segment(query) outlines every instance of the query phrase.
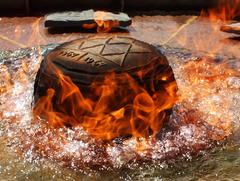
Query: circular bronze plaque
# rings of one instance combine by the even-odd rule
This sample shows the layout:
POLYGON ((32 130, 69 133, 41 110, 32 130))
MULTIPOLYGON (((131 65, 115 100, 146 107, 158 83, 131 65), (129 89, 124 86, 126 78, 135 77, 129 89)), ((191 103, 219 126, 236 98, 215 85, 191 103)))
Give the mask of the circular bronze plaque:
MULTIPOLYGON (((109 38, 100 38, 80 39, 60 45, 52 51, 47 54, 42 62, 36 78, 34 95, 35 97, 35 102, 40 97, 46 94, 46 90, 51 87, 54 88, 56 83, 55 71, 52 68, 53 65, 62 71, 64 75, 68 75, 77 86, 83 89, 91 85, 93 81, 109 72, 115 72, 118 76, 122 73, 128 73, 139 82, 138 72, 141 71, 146 72, 142 80, 154 79, 154 77, 163 72, 168 72, 168 78, 165 82, 171 81, 174 79, 171 67, 169 65, 166 58, 153 46, 141 41, 127 37, 111 37, 109 38)), ((165 83, 163 80, 161 84, 165 83)))
POLYGON ((172 70, 168 63, 167 59, 153 46, 141 41, 132 38, 124 37, 112 37, 108 38, 101 38, 79 39, 59 46, 47 54, 42 62, 36 78, 34 89, 34 96, 36 105, 35 111, 41 108, 41 112, 49 117, 49 112, 45 111, 55 112, 62 119, 63 125, 72 126, 80 124, 93 135, 99 138, 106 139, 132 134, 131 129, 135 129, 141 133, 136 135, 149 135, 152 131, 155 135, 162 125, 163 121, 167 119, 173 104, 176 90, 174 89, 175 81, 172 70), (99 132, 107 134, 99 136, 99 132), (105 121, 111 121, 111 124, 106 123, 105 121), (117 123, 111 128, 113 122, 117 123), (96 122, 95 127, 91 126, 96 122), (102 125, 107 126, 102 129, 102 125), (50 99, 51 103, 47 103, 50 99))

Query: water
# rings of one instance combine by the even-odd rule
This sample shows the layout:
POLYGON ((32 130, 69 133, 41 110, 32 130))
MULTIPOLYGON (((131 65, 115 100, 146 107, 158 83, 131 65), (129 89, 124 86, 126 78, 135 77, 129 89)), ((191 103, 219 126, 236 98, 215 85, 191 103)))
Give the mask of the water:
POLYGON ((76 180, 83 179, 90 180, 94 179, 115 180, 151 180, 155 179, 172 180, 209 180, 239 178, 239 138, 238 134, 240 117, 240 91, 239 60, 233 57, 229 58, 223 55, 217 55, 213 58, 206 58, 206 52, 196 53, 185 50, 166 47, 159 47, 167 57, 173 69, 178 85, 179 102, 175 106, 170 120, 166 128, 159 133, 158 140, 153 138, 137 140, 133 138, 125 140, 116 140, 106 143, 93 139, 81 128, 69 129, 65 128, 52 130, 48 127, 44 120, 32 118, 32 96, 34 79, 44 52, 56 46, 54 45, 47 46, 10 52, 0 52, 0 111, 0 144, 0 178, 4 180, 76 180))

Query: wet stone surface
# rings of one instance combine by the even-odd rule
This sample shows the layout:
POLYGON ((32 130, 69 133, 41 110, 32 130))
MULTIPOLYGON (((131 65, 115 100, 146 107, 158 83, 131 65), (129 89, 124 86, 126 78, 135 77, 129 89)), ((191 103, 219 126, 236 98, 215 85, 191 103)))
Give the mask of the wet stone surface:
MULTIPOLYGON (((120 144, 116 141, 107 145, 88 136, 80 127, 73 130, 65 128, 52 130, 45 125, 42 120, 32 120, 32 105, 33 83, 43 54, 47 47, 43 47, 11 52, 0 52, 1 75, 0 80, 1 92, 0 99, 1 119, 0 126, 1 142, 0 175, 3 180, 23 180, 27 178, 31 180, 51 180, 108 179, 130 180, 135 179, 152 179, 156 178, 185 180, 202 178, 207 179, 236 178, 239 174, 238 166, 240 162, 239 157, 239 148, 236 137, 239 129, 240 114, 239 110, 240 92, 239 62, 238 58, 220 55, 216 57, 208 56, 203 52, 194 53, 185 49, 179 49, 167 47, 157 47, 166 55, 173 70, 178 84, 180 101, 175 105, 171 119, 168 124, 168 129, 163 129, 159 134, 158 140, 152 139, 144 139, 137 141, 133 138, 126 140, 120 140, 120 144), (231 138, 231 142, 224 146, 218 146, 212 141, 220 139, 225 136, 231 138), (210 152, 208 148, 214 148, 210 152)), ((220 141, 220 145, 224 142, 220 141)))

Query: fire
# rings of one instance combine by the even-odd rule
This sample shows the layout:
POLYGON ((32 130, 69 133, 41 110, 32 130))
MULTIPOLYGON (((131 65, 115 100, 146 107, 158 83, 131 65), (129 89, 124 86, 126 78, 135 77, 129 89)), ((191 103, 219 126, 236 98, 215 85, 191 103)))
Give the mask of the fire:
POLYGON ((96 11, 94 14, 94 19, 95 23, 88 24, 84 24, 82 28, 89 29, 97 28, 97 32, 108 32, 115 28, 119 27, 120 25, 119 21, 115 20, 111 20, 113 19, 113 14, 108 12, 100 11, 96 11))
POLYGON ((108 32, 113 28, 119 27, 119 22, 116 20, 110 20, 111 18, 110 14, 106 12, 102 11, 98 11, 94 13, 94 19, 98 26, 98 27, 97 31, 100 32, 108 32))
POLYGON ((226 116, 220 113, 219 109, 230 110, 231 108, 230 101, 226 100, 222 97, 216 101, 213 97, 217 98, 220 90, 228 92, 230 90, 224 90, 224 87, 227 83, 229 77, 239 77, 239 73, 227 64, 230 62, 227 57, 223 57, 219 58, 219 55, 234 55, 238 54, 238 48, 228 45, 232 43, 227 35, 220 31, 220 27, 228 21, 230 21, 240 16, 240 0, 219 0, 217 6, 207 10, 202 10, 200 17, 193 18, 186 26, 190 26, 181 31, 181 35, 176 42, 182 47, 189 47, 193 51, 201 54, 197 59, 193 59, 184 65, 184 72, 180 75, 185 74, 189 77, 185 80, 190 84, 178 85, 180 91, 178 92, 179 96, 179 102, 188 102, 190 108, 198 110, 202 115, 204 122, 214 128, 213 133, 211 133, 211 139, 216 140, 222 140, 230 135, 234 132, 234 116, 226 116), (189 31, 193 31, 190 34, 189 31))
POLYGON ((230 21, 235 18, 240 16, 240 0, 219 0, 217 6, 206 10, 202 10, 200 17, 194 17, 187 22, 186 26, 190 26, 181 30, 181 35, 176 40, 179 45, 183 47, 192 47, 189 49, 196 51, 202 52, 206 52, 207 56, 211 56, 213 57, 217 54, 221 53, 225 54, 229 53, 230 54, 236 54, 236 50, 234 46, 229 46, 231 42, 226 44, 227 40, 229 42, 226 35, 220 30, 222 25, 226 23, 226 21, 230 21), (195 25, 195 23, 198 24, 199 25, 195 25))
MULTIPOLYGON (((78 86, 74 84, 70 78, 62 74, 61 70, 56 70, 56 74, 59 80, 60 92, 58 93, 53 89, 49 89, 46 96, 42 97, 36 104, 34 110, 34 115, 44 117, 53 128, 65 126, 76 127, 83 127, 91 136, 104 140, 110 140, 117 137, 128 136, 133 136, 137 138, 144 137, 155 136, 163 126, 168 117, 167 111, 171 108, 177 100, 176 91, 176 81, 169 82, 170 72, 164 72, 157 77, 158 80, 167 82, 161 90, 154 90, 154 86, 150 85, 141 85, 130 75, 126 73, 120 75, 116 73, 112 72, 92 83, 90 92, 91 96, 86 96, 78 86)), ((228 20, 240 15, 239 8, 239 0, 233 0, 231 1, 220 1, 219 6, 202 13, 201 17, 207 17, 211 20, 228 20)), ((201 85, 203 89, 202 94, 206 93, 203 97, 210 94, 207 92, 216 80, 225 80, 232 72, 223 75, 216 75, 223 67, 212 67, 211 72, 217 76, 204 80, 199 78, 199 72, 196 74, 189 73, 192 85, 199 85, 199 82, 203 82, 206 84, 201 85)), ((217 45, 214 39, 212 43, 211 40, 202 37, 207 35, 200 32, 192 41, 195 49, 201 51, 206 50, 206 46, 210 46, 208 56, 213 57, 216 53, 221 51, 223 47, 221 44, 217 45)), ((104 12, 95 12, 95 20, 98 27, 98 31, 109 31, 111 28, 119 26, 119 22, 109 21, 108 13, 104 12)), ((213 119, 207 123, 221 129, 225 132, 224 136, 230 134, 231 126, 227 120, 220 125, 221 120, 213 119)), ((216 34, 219 30, 219 24, 211 23, 212 31, 208 32, 208 36, 216 34)), ((196 70, 204 72, 206 69, 201 70, 206 62, 202 61, 197 64, 196 70)), ((189 94, 182 94, 179 101, 183 101, 188 99, 189 94)), ((179 40, 184 45, 187 40, 187 32, 186 37, 182 36, 179 40)), ((137 75, 140 80, 146 72, 139 71, 137 75)), ((213 105, 209 105, 209 110, 213 112, 217 108, 213 105)), ((85 26, 88 28, 96 27, 93 23, 85 26)), ((200 98, 201 94, 196 96, 200 98)))
POLYGON ((218 6, 210 9, 206 11, 202 11, 202 13, 201 15, 205 17, 209 17, 211 21, 212 20, 220 20, 218 19, 225 21, 234 19, 235 17, 240 15, 240 0, 219 0, 218 2, 218 6))
MULTIPOLYGON (((48 89, 47 94, 38 101, 34 109, 34 115, 45 118, 52 127, 73 126, 73 127, 82 126, 91 136, 104 140, 109 140, 118 137, 131 135, 138 138, 141 137, 155 136, 159 131, 168 117, 167 110, 171 109, 176 100, 176 83, 171 79, 172 74, 170 70, 163 72, 156 78, 160 81, 166 82, 160 90, 156 90, 146 91, 145 85, 141 85, 127 73, 118 74, 113 72, 109 73, 105 76, 94 81, 90 87, 91 91, 85 96, 78 87, 74 84, 70 78, 64 75, 58 70, 56 70, 56 74, 59 80, 60 90, 57 94, 54 89, 48 89)), ((138 74, 145 74, 143 72, 138 74)))

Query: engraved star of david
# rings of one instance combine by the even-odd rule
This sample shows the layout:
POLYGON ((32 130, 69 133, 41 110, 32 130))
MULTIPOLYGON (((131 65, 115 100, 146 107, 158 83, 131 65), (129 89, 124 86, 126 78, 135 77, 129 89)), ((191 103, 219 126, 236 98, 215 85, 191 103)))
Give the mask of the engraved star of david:
MULTIPOLYGON (((102 47, 100 50, 99 55, 100 55, 107 60, 112 62, 118 65, 118 66, 122 66, 124 62, 125 61, 128 54, 133 53, 149 53, 151 52, 146 50, 148 49, 145 49, 145 51, 131 51, 132 45, 133 44, 135 40, 130 41, 132 42, 126 43, 125 42, 119 43, 108 43, 114 38, 108 38, 104 43, 100 43, 95 45, 83 47, 83 46, 85 42, 84 42, 79 46, 79 50, 83 51, 89 49, 93 48, 102 47), (126 51, 123 50, 123 51, 119 53, 113 52, 115 53, 104 53, 105 48, 109 45, 111 46, 118 45, 124 45, 124 49, 125 47, 126 51), (108 56, 117 56, 121 57, 120 61, 118 62, 116 62, 106 57, 108 56)), ((96 55, 95 53, 94 55, 96 55)))

